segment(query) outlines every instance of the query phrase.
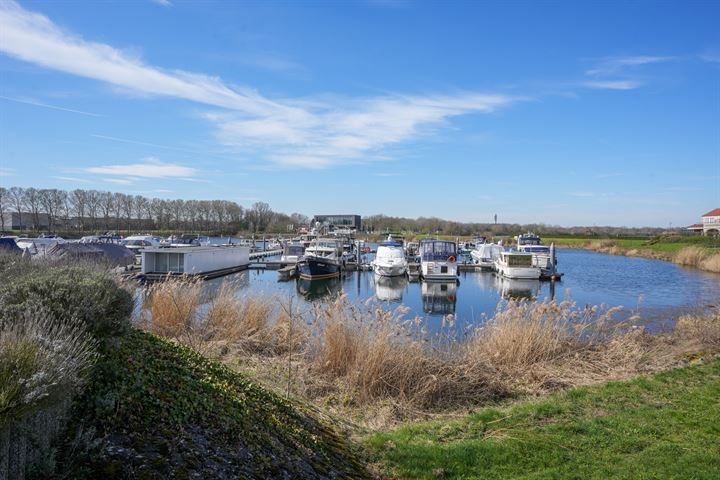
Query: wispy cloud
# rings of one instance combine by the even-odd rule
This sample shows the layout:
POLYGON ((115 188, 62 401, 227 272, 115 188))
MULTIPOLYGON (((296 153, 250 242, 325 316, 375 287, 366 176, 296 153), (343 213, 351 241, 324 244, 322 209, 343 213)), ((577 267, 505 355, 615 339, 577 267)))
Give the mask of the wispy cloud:
POLYGON ((0 176, 2 176, 2 177, 14 175, 14 170, 6 167, 0 167, 0 176))
POLYGON ((668 56, 646 56, 609 57, 602 60, 594 67, 584 72, 590 76, 600 76, 613 75, 621 73, 629 67, 665 62, 674 60, 674 57, 668 56))
POLYGON ((46 104, 32 99, 8 97, 0 95, 0 99, 13 102, 40 107, 84 115, 88 116, 99 117, 103 115, 90 112, 67 108, 54 105, 46 104))
POLYGON ((110 183, 118 185, 130 185, 134 183, 136 179, 130 178, 104 178, 103 181, 107 183, 110 183))
POLYGON ((640 55, 638 56, 607 57, 598 61, 593 68, 586 70, 585 74, 589 79, 581 83, 580 85, 587 88, 598 89, 621 90, 632 90, 643 86, 646 82, 639 80, 637 68, 641 66, 660 63, 675 60, 675 57, 667 56, 656 56, 640 55))
POLYGON ((89 180, 75 177, 59 176, 52 176, 51 178, 67 182, 76 183, 93 183, 89 180))
POLYGON ((377 172, 379 173, 375 173, 372 175, 379 177, 394 177, 402 175, 400 173, 388 172, 377 172))
POLYGON ((595 81, 591 81, 583 82, 583 86, 590 88, 597 89, 624 90, 630 90, 638 88, 643 85, 641 82, 632 80, 599 80, 595 81))
POLYGON ((190 178, 197 175, 197 170, 193 168, 171 163, 164 163, 153 157, 145 158, 145 163, 122 164, 110 165, 84 168, 83 171, 87 173, 102 175, 114 175, 128 177, 151 178, 190 178))
POLYGON ((710 63, 720 63, 720 53, 704 53, 699 55, 699 58, 704 61, 710 63))
POLYGON ((272 100, 249 88, 230 87, 218 78, 196 73, 162 69, 146 64, 139 58, 105 44, 88 41, 60 29, 46 16, 25 10, 13 0, 0 1, 0 29, 3 33, 0 51, 19 59, 49 68, 105 82, 127 90, 148 95, 176 97, 222 108, 218 111, 205 113, 204 118, 215 125, 218 139, 230 148, 253 151, 272 164, 292 168, 324 168, 341 164, 383 159, 380 150, 390 145, 409 141, 446 124, 452 117, 477 113, 491 113, 523 99, 506 95, 462 92, 451 94, 412 95, 398 94, 368 98, 298 99, 272 100))
POLYGON ((169 0, 151 0, 153 4, 154 3, 165 7, 168 7, 173 6, 172 2, 169 0))

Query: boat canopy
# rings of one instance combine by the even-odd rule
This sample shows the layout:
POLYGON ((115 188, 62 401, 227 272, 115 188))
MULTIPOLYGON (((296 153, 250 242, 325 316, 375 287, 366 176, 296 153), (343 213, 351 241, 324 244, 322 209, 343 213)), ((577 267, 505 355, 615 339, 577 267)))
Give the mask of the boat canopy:
POLYGON ((394 247, 402 247, 403 245, 403 243, 399 241, 386 241, 380 243, 379 246, 394 247))
POLYGON ((455 242, 442 240, 424 239, 420 243, 420 253, 423 261, 431 261, 435 260, 440 261, 445 261, 451 256, 455 256, 457 251, 455 242))

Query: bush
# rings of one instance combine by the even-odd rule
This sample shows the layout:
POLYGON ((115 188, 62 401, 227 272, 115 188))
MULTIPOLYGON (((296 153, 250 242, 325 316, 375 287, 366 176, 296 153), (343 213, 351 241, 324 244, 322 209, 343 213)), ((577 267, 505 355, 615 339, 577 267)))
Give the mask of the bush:
POLYGON ((26 310, 9 322, 0 324, 0 425, 4 424, 9 417, 17 417, 38 405, 72 397, 76 389, 82 382, 85 373, 93 363, 96 356, 93 342, 79 322, 68 321, 58 322, 43 305, 27 305, 26 310))
POLYGON ((108 273, 75 267, 53 267, 41 270, 29 269, 26 275, 20 276, 0 287, 0 302, 3 308, 0 314, 0 321, 9 321, 22 314, 30 305, 42 305, 51 316, 63 321, 74 318, 86 327, 87 331, 99 338, 122 334, 129 328, 134 302, 131 294, 118 286, 108 273))

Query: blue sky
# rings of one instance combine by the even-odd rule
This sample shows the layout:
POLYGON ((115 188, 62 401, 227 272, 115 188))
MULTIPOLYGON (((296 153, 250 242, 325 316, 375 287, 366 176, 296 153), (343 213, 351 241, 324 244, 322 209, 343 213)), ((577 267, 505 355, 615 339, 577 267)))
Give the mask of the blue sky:
POLYGON ((490 222, 495 213, 502 222, 584 225, 675 226, 697 222, 700 215, 720 204, 720 2, 441 2, 386 1, 326 2, 68 1, 20 2, 0 0, 0 183, 47 188, 93 188, 167 198, 226 199, 246 205, 265 200, 276 210, 309 214, 328 212, 440 217, 464 221, 490 222))

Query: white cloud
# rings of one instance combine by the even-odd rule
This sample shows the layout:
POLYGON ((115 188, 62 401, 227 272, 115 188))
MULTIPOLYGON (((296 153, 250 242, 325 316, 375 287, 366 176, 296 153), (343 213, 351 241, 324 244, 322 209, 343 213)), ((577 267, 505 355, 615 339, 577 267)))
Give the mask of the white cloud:
POLYGON ((619 73, 629 67, 665 62, 674 60, 674 57, 666 56, 629 56, 625 57, 615 57, 607 58, 598 63, 594 68, 586 71, 586 74, 591 76, 606 75, 611 75, 619 73))
MULTIPOLYGON (((522 99, 505 95, 464 92, 447 95, 390 95, 361 99, 334 98, 322 101, 310 99, 294 100, 270 100, 251 89, 231 88, 216 77, 181 71, 169 71, 145 64, 141 59, 105 44, 88 41, 62 30, 45 16, 24 9, 12 0, 0 0, 0 29, 3 33, 0 51, 19 59, 56 70, 105 82, 129 91, 150 95, 175 97, 223 108, 222 110, 205 114, 204 118, 215 124, 218 138, 227 145, 244 151, 252 150, 273 164, 293 168, 325 168, 339 164, 381 159, 381 148, 413 139, 447 123, 452 117, 475 113, 489 113, 522 99)), ((113 174, 121 175, 130 166, 111 166, 113 174)), ((159 172, 156 165, 143 171, 159 172)))
MULTIPOLYGON (((104 175, 114 175, 128 177, 151 178, 186 178, 195 176, 198 172, 193 168, 187 167, 175 164, 162 162, 152 157, 148 157, 145 163, 140 163, 91 167, 83 169, 84 172, 93 174, 104 175)), ((120 182, 116 178, 115 182, 120 182)))
POLYGON ((251 114, 271 114, 289 108, 269 100, 250 90, 231 89, 216 77, 180 71, 166 71, 146 65, 141 59, 105 44, 90 42, 62 30, 44 15, 28 11, 12 0, 0 0, 0 30, 2 34, 1 51, 13 57, 49 68, 106 82, 141 93, 162 96, 171 96, 242 111, 251 114))
POLYGON ((50 177, 52 178, 66 182, 79 183, 91 183, 91 181, 86 179, 77 178, 77 177, 55 176, 50 177))
POLYGON ((173 5, 170 0, 151 0, 152 2, 165 7, 169 7, 173 5))
POLYGON ((114 184, 121 185, 130 185, 134 183, 134 179, 128 178, 104 178, 103 181, 114 184))
POLYGON ((595 81, 591 81, 585 82, 582 85, 589 88, 600 89, 625 90, 630 90, 638 88, 643 85, 641 82, 632 80, 599 80, 595 81))

